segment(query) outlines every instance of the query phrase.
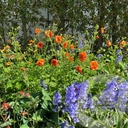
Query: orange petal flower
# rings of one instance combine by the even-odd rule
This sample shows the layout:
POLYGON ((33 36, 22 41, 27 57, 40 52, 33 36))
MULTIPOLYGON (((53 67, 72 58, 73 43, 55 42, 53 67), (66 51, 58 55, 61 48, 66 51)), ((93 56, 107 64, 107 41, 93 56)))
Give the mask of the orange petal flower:
POLYGON ((79 59, 82 63, 87 57, 87 56, 86 52, 80 52, 79 55, 79 59))
POLYGON ((24 111, 21 113, 23 117, 24 116, 25 116, 29 113, 24 111))
POLYGON ((74 61, 74 58, 70 56, 67 58, 71 61, 74 61))
POLYGON ((74 50, 75 47, 74 44, 71 44, 70 47, 71 50, 74 50))
POLYGON ((5 110, 8 110, 10 108, 10 104, 5 102, 2 104, 2 108, 5 110))
POLYGON ((43 46, 43 43, 42 42, 38 42, 37 45, 37 46, 40 50, 43 46))
POLYGON ((36 28, 35 31, 36 34, 40 34, 41 30, 38 28, 36 28))
POLYGON ((111 45, 111 41, 109 39, 106 43, 107 47, 110 47, 111 45))
POLYGON ((45 33, 45 36, 50 38, 54 35, 52 31, 50 30, 45 30, 44 35, 45 33))
POLYGON ((34 41, 32 40, 30 40, 29 43, 30 46, 33 45, 34 41))
POLYGON ((66 57, 69 57, 69 53, 67 51, 65 54, 66 57))
POLYGON ((99 37, 100 36, 96 35, 96 39, 99 39, 99 37))
POLYGON ((100 30, 103 35, 104 33, 104 29, 103 26, 100 30))
POLYGON ((67 42, 63 42, 62 48, 63 46, 63 48, 67 48, 68 47, 68 43, 67 42))
POLYGON ((62 36, 57 35, 56 37, 55 35, 55 42, 59 44, 60 43, 62 42, 62 36))
POLYGON ((121 47, 119 48, 123 48, 126 44, 126 41, 122 40, 124 41, 121 41, 119 45, 121 47))
POLYGON ((58 66, 58 60, 56 59, 52 59, 51 62, 52 66, 58 66))
POLYGON ((82 67, 80 66, 76 66, 76 70, 80 73, 82 73, 82 67))
POLYGON ((24 92, 22 91, 19 92, 20 95, 24 95, 24 92))
POLYGON ((40 59, 35 63, 39 66, 43 66, 45 62, 44 59, 40 59))
POLYGON ((90 69, 93 70, 97 70, 98 68, 98 62, 96 61, 91 61, 90 64, 90 69))

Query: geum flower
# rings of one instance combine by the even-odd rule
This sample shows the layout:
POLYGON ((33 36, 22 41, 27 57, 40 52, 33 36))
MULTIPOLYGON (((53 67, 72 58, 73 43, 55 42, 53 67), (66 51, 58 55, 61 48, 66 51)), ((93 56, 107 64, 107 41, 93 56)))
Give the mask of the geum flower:
POLYGON ((91 61, 90 64, 90 69, 93 70, 97 70, 98 68, 98 62, 96 61, 91 61))
POLYGON ((81 74, 82 74, 82 67, 80 66, 76 66, 76 70, 81 74))
POLYGON ((43 66, 45 62, 44 59, 39 59, 36 63, 36 65, 41 66, 43 66))
POLYGON ((58 60, 56 59, 52 59, 51 62, 52 66, 58 66, 58 60))
POLYGON ((82 62, 86 60, 87 56, 86 52, 80 52, 79 55, 79 60, 82 62))
POLYGON ((49 38, 50 38, 54 35, 52 31, 50 30, 45 30, 44 35, 49 38))
POLYGON ((10 104, 5 102, 2 104, 2 108, 5 110, 8 110, 10 108, 10 104))
POLYGON ((38 42, 37 45, 37 46, 40 50, 43 46, 43 43, 42 42, 38 42))
POLYGON ((62 36, 58 35, 54 37, 56 38, 54 39, 56 43, 60 44, 62 41, 62 36))
POLYGON ((35 31, 36 34, 40 34, 41 30, 38 28, 36 28, 35 31))

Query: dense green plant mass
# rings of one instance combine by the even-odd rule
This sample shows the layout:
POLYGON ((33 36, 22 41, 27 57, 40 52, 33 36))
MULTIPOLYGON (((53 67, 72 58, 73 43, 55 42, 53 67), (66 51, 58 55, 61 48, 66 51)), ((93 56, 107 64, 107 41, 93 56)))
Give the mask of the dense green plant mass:
MULTIPOLYGON (((127 43, 125 39, 119 41, 117 45, 112 43, 108 38, 106 34, 102 31, 100 32, 106 41, 103 47, 98 50, 97 54, 94 54, 92 49, 93 45, 90 41, 98 40, 97 31, 98 25, 93 31, 93 36, 87 40, 77 41, 73 36, 59 33, 56 25, 54 25, 45 30, 37 27, 33 32, 36 34, 26 43, 26 50, 22 51, 22 46, 17 39, 18 35, 19 27, 12 30, 9 34, 9 39, 6 45, 1 49, 0 56, 0 128, 9 128, 11 127, 16 128, 30 128, 28 127, 47 128, 51 127, 56 128, 71 128, 102 127, 106 128, 111 127, 125 127, 128 125, 127 118, 128 82, 128 62, 127 53, 123 51, 128 49, 127 43)), ((87 35, 90 32, 86 31, 87 35)))

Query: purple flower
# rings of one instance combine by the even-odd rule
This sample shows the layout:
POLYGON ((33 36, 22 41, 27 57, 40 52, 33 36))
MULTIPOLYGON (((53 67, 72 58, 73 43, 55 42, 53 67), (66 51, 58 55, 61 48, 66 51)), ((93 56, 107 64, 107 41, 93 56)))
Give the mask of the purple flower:
POLYGON ((92 95, 90 93, 90 95, 87 99, 85 104, 84 105, 84 109, 86 108, 90 109, 88 108, 93 109, 94 109, 93 100, 92 99, 92 95))
POLYGON ((123 56, 121 55, 119 55, 116 59, 116 61, 117 63, 122 61, 123 56))
POLYGON ((98 57, 99 60, 103 55, 102 54, 98 54, 97 58, 98 57))
POLYGON ((121 54, 121 49, 118 49, 117 52, 117 54, 121 54))
POLYGON ((66 122, 68 121, 64 122, 60 124, 61 128, 67 128, 68 126, 68 122, 66 122))
POLYGON ((83 47, 83 43, 84 42, 80 41, 78 47, 78 48, 82 48, 83 47))
POLYGON ((61 102, 62 103, 61 99, 62 97, 57 90, 54 94, 53 99, 53 105, 55 105, 57 107, 53 110, 55 111, 61 108, 62 108, 61 102))
POLYGON ((42 87, 45 87, 43 88, 47 90, 47 85, 43 83, 45 82, 42 80, 41 79, 40 83, 42 87))

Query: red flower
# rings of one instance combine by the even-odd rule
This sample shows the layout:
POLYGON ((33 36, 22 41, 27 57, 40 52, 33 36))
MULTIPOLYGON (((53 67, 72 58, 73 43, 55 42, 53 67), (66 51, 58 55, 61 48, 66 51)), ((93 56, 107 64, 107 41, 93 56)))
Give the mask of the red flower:
POLYGON ((58 60, 56 59, 52 59, 51 64, 54 66, 58 66, 58 60))
POLYGON ((57 35, 56 37, 55 35, 55 42, 59 44, 60 43, 62 42, 62 36, 57 35))
POLYGON ((5 110, 8 110, 10 108, 10 104, 5 102, 2 104, 2 108, 5 110))
POLYGON ((52 31, 50 30, 45 30, 44 34, 45 34, 46 37, 50 37, 50 38, 54 35, 52 31))
POLYGON ((43 66, 45 62, 44 59, 40 59, 35 63, 39 66, 43 66))
POLYGON ((80 66, 76 66, 76 70, 80 73, 82 73, 82 67, 80 66))
POLYGON ((40 34, 41 30, 38 28, 36 28, 35 31, 36 34, 40 34))
POLYGON ((71 61, 74 61, 74 58, 70 56, 67 58, 71 61))
POLYGON ((37 45, 37 47, 41 49, 43 47, 43 43, 42 42, 38 42, 37 45))
POLYGON ((26 93, 25 96, 28 97, 31 95, 28 93, 26 93))
POLYGON ((90 69, 93 70, 97 70, 98 68, 98 62, 96 61, 91 61, 90 64, 90 69))
POLYGON ((26 68, 22 67, 21 69, 22 71, 26 71, 26 68))
POLYGON ((5 127, 8 128, 12 128, 9 126, 5 127))
POLYGON ((87 57, 87 56, 86 52, 80 52, 79 55, 79 59, 82 63, 87 57))

